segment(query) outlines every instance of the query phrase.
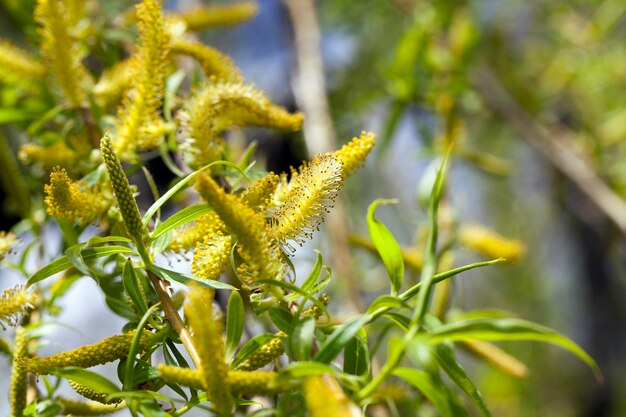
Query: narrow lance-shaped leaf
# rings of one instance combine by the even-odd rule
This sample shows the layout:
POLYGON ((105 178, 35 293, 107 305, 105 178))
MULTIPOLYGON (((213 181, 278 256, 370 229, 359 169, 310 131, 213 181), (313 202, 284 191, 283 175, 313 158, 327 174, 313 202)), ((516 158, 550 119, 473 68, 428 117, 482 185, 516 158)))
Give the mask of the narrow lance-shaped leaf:
POLYGON ((375 218, 375 211, 378 206, 382 204, 395 204, 398 200, 386 200, 380 199, 375 201, 368 207, 367 220, 370 235, 375 246, 388 272, 391 282, 392 295, 396 295, 402 286, 404 275, 404 263, 400 246, 394 237, 384 224, 375 218))
POLYGON ((243 332, 245 321, 245 311, 242 299, 238 291, 233 291, 229 298, 227 311, 226 332, 226 350, 225 354, 227 358, 232 357, 239 343, 239 341, 243 332))

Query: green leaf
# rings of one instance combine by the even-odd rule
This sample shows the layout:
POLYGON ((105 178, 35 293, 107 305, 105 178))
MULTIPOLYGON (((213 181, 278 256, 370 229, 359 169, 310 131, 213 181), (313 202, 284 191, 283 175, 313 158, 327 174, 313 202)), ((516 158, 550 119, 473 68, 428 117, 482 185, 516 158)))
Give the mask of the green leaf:
POLYGON ((374 214, 377 207, 382 204, 395 204, 398 200, 392 200, 378 199, 369 206, 367 216, 368 229, 373 242, 386 268, 391 281, 391 291, 394 296, 402 286, 404 275, 404 263, 401 252, 401 248, 394 237, 384 224, 375 218, 374 214))
POLYGON ((317 362, 296 362, 288 365, 281 369, 276 381, 278 383, 291 382, 295 378, 304 378, 310 376, 326 374, 334 374, 333 370, 329 365, 317 362))
POLYGON ((357 335, 348 341, 344 349, 344 360, 343 371, 346 373, 358 376, 362 376, 368 374, 370 369, 370 358, 367 344, 364 339, 357 335))
MULTIPOLYGON (((55 274, 63 271, 73 266, 67 256, 63 256, 50 263, 42 268, 30 277, 27 284, 29 286, 39 282, 55 274)), ((87 261, 102 257, 124 253, 137 255, 136 251, 130 248, 122 246, 103 246, 105 247, 87 248, 82 250, 81 254, 83 261, 87 261)))
POLYGON ((137 272, 132 264, 132 260, 128 259, 124 266, 122 274, 122 283, 129 297, 138 310, 140 316, 144 315, 148 309, 147 303, 141 290, 137 272))
POLYGON ((443 417, 458 417, 468 415, 463 411, 461 415, 458 408, 454 406, 453 401, 449 396, 450 392, 448 388, 443 384, 441 380, 424 371, 408 368, 398 368, 393 371, 393 374, 403 379, 416 388, 431 402, 443 417))
POLYGON ((124 237, 118 236, 108 236, 104 237, 98 236, 93 236, 87 240, 87 244, 90 246, 94 246, 105 243, 117 242, 132 243, 132 240, 124 237))
POLYGON ((382 295, 375 299, 370 305, 367 311, 367 315, 376 315, 380 311, 387 311, 391 309, 398 308, 410 308, 406 301, 399 297, 387 295, 382 295))
POLYGON ((324 342, 315 356, 315 361, 323 363, 329 363, 337 356, 352 337, 365 325, 369 318, 367 315, 360 315, 350 319, 338 327, 324 342))
POLYGON ((235 368, 252 354, 266 343, 273 339, 276 335, 269 333, 265 333, 254 337, 244 344, 231 363, 231 368, 235 368))
POLYGON ((447 343, 442 343, 437 345, 434 351, 435 358, 440 366, 448 376, 470 399, 473 403, 481 412, 485 417, 490 417, 491 414, 481 394, 472 381, 461 366, 457 361, 452 346, 447 343))
POLYGON ((269 316, 275 326, 280 330, 287 334, 290 334, 293 324, 294 318, 290 312, 284 308, 278 307, 271 307, 268 311, 269 316))
POLYGON ((120 389, 112 382, 106 378, 94 372, 77 367, 65 367, 54 371, 53 373, 58 376, 78 383, 100 393, 109 394, 120 392, 120 389))
POLYGON ((31 120, 37 115, 27 112, 22 109, 10 108, 0 108, 0 125, 5 124, 25 121, 27 120, 31 120))
POLYGON ((602 375, 596 362, 581 348, 575 343, 566 337, 551 329, 528 321, 517 319, 476 319, 445 324, 432 330, 429 336, 430 342, 436 344, 441 343, 447 340, 453 341, 470 340, 497 341, 512 341, 516 340, 539 341, 554 344, 563 348, 576 355, 590 367, 598 380, 602 380, 602 375))
POLYGON ((239 292, 233 291, 229 298, 227 310, 226 333, 226 357, 229 358, 235 353, 244 329, 245 319, 245 311, 243 301, 239 292))
POLYGON ((202 172, 209 168, 213 164, 210 164, 190 174, 177 183, 171 188, 152 205, 143 216, 143 223, 145 227, 152 217, 160 208, 166 202, 174 195, 179 191, 190 181, 202 172))
POLYGON ((170 281, 178 282, 185 285, 189 285, 190 283, 194 282, 204 287, 215 289, 233 290, 237 291, 237 289, 231 285, 215 280, 210 280, 200 279, 190 276, 174 271, 162 268, 152 264, 148 264, 147 268, 161 278, 170 281))
MULTIPOLYGON (((306 293, 315 294, 311 292, 318 280, 322 270, 323 265, 321 253, 318 251, 316 251, 317 255, 315 264, 311 272, 307 278, 300 287, 301 290, 306 293)), ((285 299, 288 301, 293 301, 297 300, 301 296, 297 293, 286 295, 285 299)))
POLYGON ((86 243, 79 243, 68 248, 65 252, 66 257, 78 271, 87 276, 92 276, 92 272, 83 259, 81 251, 85 247, 86 243))
POLYGON ((153 232, 150 238, 152 241, 165 233, 192 221, 212 211, 212 210, 208 204, 199 204, 184 208, 171 216, 157 227, 153 232))
POLYGON ((313 317, 309 317, 296 323, 292 331, 290 332, 288 341, 291 355, 291 358, 298 361, 304 361, 310 359, 316 325, 315 319, 313 317))

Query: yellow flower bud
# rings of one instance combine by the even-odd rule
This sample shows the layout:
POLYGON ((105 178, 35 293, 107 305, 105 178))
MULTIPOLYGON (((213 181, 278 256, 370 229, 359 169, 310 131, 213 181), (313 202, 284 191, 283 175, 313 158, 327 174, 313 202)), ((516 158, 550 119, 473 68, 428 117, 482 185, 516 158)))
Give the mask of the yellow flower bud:
POLYGON ((254 2, 239 2, 234 4, 224 5, 215 4, 190 10, 177 15, 184 20, 187 26, 188 30, 195 31, 200 31, 211 28, 225 26, 234 25, 250 19, 256 15, 258 11, 258 5, 254 2))
POLYGON ((69 399, 60 397, 56 397, 54 400, 63 406, 63 415, 86 416, 96 416, 110 414, 120 410, 120 409, 124 408, 124 404, 107 405, 92 401, 82 401, 69 399))
POLYGON ((274 383, 277 375, 276 372, 257 372, 235 371, 228 372, 228 382, 234 395, 246 394, 247 395, 266 395, 274 393, 276 391, 276 387, 274 383))
POLYGON ((120 398, 115 398, 111 400, 107 400, 107 394, 96 391, 90 388, 78 383, 74 381, 69 381, 69 385, 73 388, 75 392, 84 397, 91 400, 98 402, 102 404, 118 404, 124 401, 120 398))
MULTIPOLYGON (((11 232, 0 231, 0 262, 4 260, 6 256, 12 253, 13 247, 19 243, 19 240, 15 234, 11 232)), ((4 293, 0 301, 4 300, 4 293)))
POLYGON ((24 328, 20 327, 16 331, 14 348, 13 353, 13 361, 11 375, 10 402, 11 402, 11 415, 14 417, 22 417, 26 405, 27 383, 27 371, 21 360, 26 357, 28 353, 28 340, 24 328))
MULTIPOLYGON (((125 334, 112 336, 94 344, 82 346, 76 349, 51 355, 44 357, 35 356, 24 360, 25 365, 31 373, 42 375, 48 374, 56 368, 71 366, 75 366, 83 368, 87 368, 115 361, 126 357, 131 347, 134 331, 125 334)), ((141 349, 149 347, 154 336, 148 332, 144 332, 140 339, 140 345, 141 349)))
POLYGON ((113 189, 128 233, 136 239, 141 239, 145 230, 140 216, 138 207, 131 188, 120 162, 113 150, 109 136, 105 135, 101 141, 101 151, 109 176, 111 185, 113 189))
POLYGON ((480 253, 489 258, 504 258, 510 262, 514 262, 524 255, 526 248, 522 241, 516 240, 504 237, 482 226, 476 225, 463 225, 459 231, 459 240, 463 245, 480 253))

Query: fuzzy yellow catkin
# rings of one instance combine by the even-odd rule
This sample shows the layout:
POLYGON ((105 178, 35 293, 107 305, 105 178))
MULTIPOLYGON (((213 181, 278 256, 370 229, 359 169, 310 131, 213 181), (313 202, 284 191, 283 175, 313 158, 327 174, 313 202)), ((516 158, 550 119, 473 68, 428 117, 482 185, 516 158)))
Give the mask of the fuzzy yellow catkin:
POLYGON ((11 325, 16 322, 18 317, 29 309, 34 307, 38 297, 35 293, 30 293, 22 286, 19 285, 3 291, 0 297, 0 324, 3 328, 2 322, 11 325))
POLYGON ((216 234, 227 235, 226 227, 215 212, 211 212, 203 216, 202 216, 175 235, 171 243, 169 245, 167 249, 176 252, 181 252, 189 250, 195 247, 197 243, 201 243, 206 236, 212 236, 216 234))
POLYGON ((10 393, 11 413, 12 417, 22 417, 26 404, 27 384, 27 371, 22 362, 28 353, 28 339, 24 328, 18 327, 16 330, 14 347, 13 352, 13 360, 11 374, 11 384, 10 393))
POLYGON ((170 39, 165 27, 165 23, 159 3, 155 0, 144 0, 137 8, 137 14, 139 34, 138 44, 132 58, 132 71, 133 87, 124 98, 121 109, 118 115, 119 127, 114 143, 115 150, 123 160, 132 160, 137 159, 136 150, 151 149, 159 146, 162 136, 145 129, 152 124, 160 122, 158 112, 164 95, 170 39))
POLYGON ((87 92, 92 82, 91 76, 81 62, 83 56, 78 45, 70 35, 72 25, 64 1, 54 0, 38 0, 35 12, 35 19, 42 26, 39 30, 42 42, 41 47, 42 53, 63 95, 72 107, 80 107, 87 102, 87 92))
POLYGON ((72 149, 64 143, 56 143, 49 146, 41 146, 29 143, 22 145, 18 153, 18 157, 24 164, 40 164, 45 170, 50 170, 57 166, 72 167, 84 153, 79 149, 72 149))
POLYGON ((205 75, 214 77, 218 80, 237 82, 242 82, 243 78, 231 58, 215 49, 200 43, 178 39, 172 42, 171 47, 172 52, 176 54, 185 55, 192 57, 200 64, 205 75))
POLYGON ((84 401, 76 400, 60 397, 55 397, 54 400, 62 406, 64 415, 83 416, 96 416, 110 414, 120 410, 125 407, 123 404, 106 405, 93 401, 84 401))
POLYGON ((366 159, 375 144, 375 136, 373 133, 363 131, 359 137, 354 137, 351 141, 346 144, 339 150, 333 153, 335 157, 342 161, 343 167, 343 177, 345 178, 353 174, 360 166, 364 165, 366 159))
POLYGON ((256 181, 247 189, 241 194, 241 200, 248 206, 259 212, 263 212, 272 202, 272 196, 279 182, 279 176, 272 172, 270 172, 264 177, 256 181))
MULTIPOLYGON (((251 372, 236 370, 228 372, 226 381, 230 388, 233 395, 266 395, 276 392, 278 388, 274 383, 277 373, 275 372, 251 372)), ((180 385, 202 390, 203 389, 203 377, 200 371, 187 368, 183 368, 162 364, 158 364, 157 370, 161 378, 168 383, 180 385)))
MULTIPOLYGON (((0 262, 4 260, 6 256, 12 253, 13 247, 19 243, 19 240, 15 234, 11 232, 0 231, 0 262)), ((4 298, 4 293, 1 300, 0 298, 0 303, 4 298)))
POLYGON ((33 92, 38 90, 41 86, 41 82, 46 72, 45 66, 34 58, 26 51, 4 40, 0 40, 0 82, 7 85, 16 86, 22 89, 33 92))
POLYGON ((524 378, 528 373, 528 369, 525 364, 506 352, 502 350, 497 346, 487 342, 476 340, 468 340, 460 342, 460 346, 473 355, 482 359, 494 367, 511 376, 518 378, 524 378))
POLYGON ((361 411, 346 395, 336 381, 331 375, 324 374, 308 377, 304 382, 304 395, 309 417, 360 417, 363 415, 361 411))
POLYGON ((115 153, 112 146, 110 137, 106 134, 101 140, 101 151, 109 176, 111 185, 115 194, 122 217, 128 233, 136 239, 141 240, 145 230, 142 221, 132 190, 120 162, 115 153))
POLYGON ((521 241, 504 237, 490 230, 483 226, 477 225, 464 225, 460 227, 458 234, 459 240, 463 245, 480 253, 489 258, 504 258, 510 262, 516 261, 523 256, 526 250, 525 246, 521 241))
POLYGON ((102 404, 118 404, 122 402, 122 398, 115 398, 107 401, 107 394, 96 391, 88 387, 74 381, 69 381, 69 384, 75 392, 87 399, 98 402, 102 404))
POLYGON ((214 291, 194 284, 188 296, 188 303, 185 307, 185 313, 188 318, 190 326, 193 332, 193 342, 201 361, 200 368, 202 375, 202 384, 215 408, 218 416, 230 416, 235 402, 232 397, 227 379, 228 373, 228 368, 225 358, 225 348, 222 333, 223 328, 221 320, 213 316, 213 304, 214 291))
POLYGON ((228 26, 238 24, 254 17, 258 12, 258 7, 257 2, 242 2, 226 5, 215 4, 186 11, 177 15, 180 18, 185 22, 188 30, 193 31, 200 31, 216 27, 228 26))
POLYGON ((117 103, 127 90, 131 88, 131 84, 133 73, 134 63, 132 59, 127 59, 118 63, 104 71, 98 81, 94 86, 93 93, 96 100, 102 107, 107 108, 117 103))
POLYGON ((228 194, 208 175, 200 175, 197 182, 197 190, 219 216, 228 229, 237 238, 238 251, 243 259, 246 266, 245 274, 250 281, 260 278, 267 279, 274 279, 279 275, 282 265, 278 256, 271 244, 266 232, 265 218, 262 214, 255 211, 242 202, 238 197, 228 194))
POLYGON ((69 177, 65 169, 61 169, 57 167, 50 173, 50 183, 44 186, 44 190, 45 194, 44 201, 47 207, 47 213, 52 216, 79 224, 84 225, 98 218, 108 208, 108 202, 103 196, 98 186, 89 187, 86 182, 73 182, 69 177))
MULTIPOLYGON (((34 356, 24 360, 24 364, 32 374, 46 375, 55 369, 68 366, 74 366, 83 368, 87 368, 115 361, 126 357, 130 349, 134 335, 134 331, 120 335, 117 335, 106 338, 94 344, 82 346, 76 349, 59 353, 44 357, 34 356)), ((144 332, 140 339, 140 348, 145 348, 149 346, 154 336, 148 332, 144 332)))
POLYGON ((284 202, 272 216, 270 220, 270 232, 273 238, 279 240, 291 251, 296 250, 286 242, 292 240, 300 244, 304 243, 305 239, 310 239, 324 219, 324 215, 332 208, 335 199, 343 183, 342 164, 340 160, 331 154, 316 155, 311 162, 303 164, 297 176, 293 177, 290 183, 288 192, 284 199, 284 202))
POLYGON ((233 242, 231 236, 218 233, 205 237, 202 242, 197 242, 192 263, 192 273, 199 278, 214 280, 218 280, 221 274, 227 266, 233 242))

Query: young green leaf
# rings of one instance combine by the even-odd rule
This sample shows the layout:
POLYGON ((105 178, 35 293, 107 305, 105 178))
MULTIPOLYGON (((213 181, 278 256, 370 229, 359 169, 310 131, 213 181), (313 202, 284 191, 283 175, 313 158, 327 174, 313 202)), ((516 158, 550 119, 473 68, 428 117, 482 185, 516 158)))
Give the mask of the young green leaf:
POLYGON ((366 315, 359 315, 348 320, 338 327, 335 330, 324 342, 315 356, 315 361, 323 363, 330 363, 341 351, 348 342, 367 322, 369 317, 366 315))
POLYGON ((288 340, 288 344, 290 352, 290 356, 297 361, 305 361, 310 359, 316 325, 314 317, 309 317, 301 321, 297 321, 290 333, 288 340))
POLYGON ((155 239, 167 232, 192 221, 213 210, 206 204, 197 204, 185 208, 179 211, 157 226, 150 237, 151 241, 155 239))
POLYGON ((245 310, 241 296, 238 291, 233 291, 229 298, 227 310, 226 331, 226 351, 225 356, 230 359, 235 352, 238 345, 244 329, 245 319, 245 310))
POLYGON ((115 384, 106 378, 94 372, 77 367, 65 367, 54 371, 54 374, 58 376, 78 383, 100 393, 109 394, 118 392, 121 390, 115 384))
POLYGON ((283 308, 277 307, 271 307, 268 311, 269 316, 275 326, 280 330, 288 334, 291 332, 293 325, 294 318, 290 312, 283 308))
POLYGON ((147 303, 141 290, 137 272, 134 268, 130 259, 128 259, 124 266, 122 274, 122 282, 129 297, 137 309, 140 316, 144 315, 148 309, 147 303))
POLYGON ((214 280, 208 280, 200 279, 174 271, 163 268, 151 264, 146 266, 147 268, 161 278, 170 281, 174 281, 186 285, 188 285, 193 282, 208 288, 230 290, 238 290, 231 285, 214 280))
POLYGON ((366 341, 360 336, 357 335, 349 340, 344 349, 344 361, 343 370, 344 372, 352 375, 361 376, 368 374, 370 370, 370 359, 369 350, 366 341))
POLYGON ((231 363, 231 368, 235 368, 242 362, 266 343, 273 339, 276 335, 269 333, 264 333, 254 337, 244 344, 244 345, 239 351, 234 358, 231 363))
POLYGON ((375 246, 388 272, 391 282, 391 293, 395 296, 402 286, 404 275, 404 262, 402 256, 401 249, 395 238, 383 223, 376 219, 374 215, 377 207, 382 204, 392 204, 397 203, 397 200, 390 200, 378 199, 369 206, 367 214, 367 221, 370 235, 375 246))

